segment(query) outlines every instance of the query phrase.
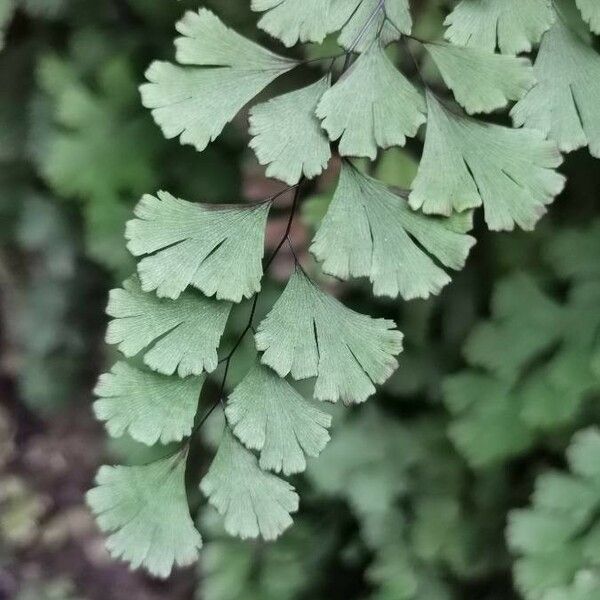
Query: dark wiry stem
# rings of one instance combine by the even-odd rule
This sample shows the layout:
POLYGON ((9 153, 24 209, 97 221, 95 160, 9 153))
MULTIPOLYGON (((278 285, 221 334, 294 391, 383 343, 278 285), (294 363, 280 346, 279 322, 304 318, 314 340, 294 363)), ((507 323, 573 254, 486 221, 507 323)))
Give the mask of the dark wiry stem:
MULTIPOLYGON (((234 345, 227 355, 220 361, 225 363, 224 373, 219 388, 216 400, 196 425, 187 441, 186 445, 189 445, 190 441, 214 411, 219 404, 224 405, 224 393, 231 362, 246 335, 250 330, 254 330, 254 320, 260 293, 259 292, 254 295, 247 323, 237 339, 234 345)), ((297 185, 290 187, 276 195, 276 197, 290 190, 295 188, 293 201, 285 231, 278 244, 265 263, 263 270, 266 273, 279 253, 284 244, 290 239, 289 237, 300 200, 301 188, 305 178, 303 176, 297 185)), ((293 258, 297 261, 295 253, 293 258)))

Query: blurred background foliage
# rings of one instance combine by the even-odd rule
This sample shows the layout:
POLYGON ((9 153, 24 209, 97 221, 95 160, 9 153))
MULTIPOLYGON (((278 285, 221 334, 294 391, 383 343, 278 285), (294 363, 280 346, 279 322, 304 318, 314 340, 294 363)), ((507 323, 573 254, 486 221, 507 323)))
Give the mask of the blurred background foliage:
MULTIPOLYGON (((133 270, 123 239, 124 224, 140 194, 164 188, 183 198, 219 202, 264 198, 281 187, 266 178, 248 151, 244 114, 203 154, 164 139, 140 103, 137 87, 150 60, 172 56, 173 23, 193 2, 133 0, 0 0, 0 282, 0 597, 27 600, 151 600, 155 599, 240 600, 347 599, 398 600, 478 600, 543 599, 549 585, 565 590, 556 600, 599 599, 600 539, 600 453, 593 428, 573 438, 574 434, 599 422, 600 370, 600 169, 584 150, 569 156, 563 168, 570 183, 534 233, 493 234, 476 223, 477 244, 466 268, 438 299, 398 303, 374 300, 365 286, 325 283, 360 311, 396 318, 407 339, 399 370, 374 400, 354 410, 334 409, 335 429, 331 444, 298 482, 304 503, 295 525, 277 544, 247 543, 226 536, 209 508, 199 510, 205 545, 197 568, 180 571, 163 583, 110 561, 82 499, 98 465, 108 460, 134 464, 150 460, 153 451, 126 439, 109 441, 92 416, 90 388, 111 357, 102 340, 107 292, 133 270), (576 522, 558 532, 548 525, 580 509, 583 497, 589 500, 576 522), (570 459, 584 441, 596 472, 570 459), (563 484, 547 484, 552 472, 563 484), (584 477, 592 493, 581 492, 584 477)), ((302 222, 291 231, 296 247, 304 251, 329 202, 337 169, 334 163, 302 206, 302 222)), ((386 151, 372 167, 378 178, 402 188, 411 185, 423 140, 415 139, 406 148, 386 151)), ((215 0, 204 2, 239 31, 277 47, 258 30, 246 0, 215 0)), ((416 35, 435 39, 452 1, 426 0, 415 3, 416 35)), ((291 269, 291 257, 282 252, 258 309, 265 314, 291 269)), ((219 423, 216 415, 209 423, 193 468, 203 469, 219 423)), ((231 386, 246 369, 254 351, 248 344, 232 366, 231 386)), ((235 310, 229 328, 229 345, 246 322, 247 305, 235 310)), ((286 217, 273 215, 266 242, 278 241, 286 217)), ((335 44, 328 40, 322 46, 305 49, 310 57, 336 54, 335 44)), ((199 494, 190 488, 191 501, 201 506, 199 494)))

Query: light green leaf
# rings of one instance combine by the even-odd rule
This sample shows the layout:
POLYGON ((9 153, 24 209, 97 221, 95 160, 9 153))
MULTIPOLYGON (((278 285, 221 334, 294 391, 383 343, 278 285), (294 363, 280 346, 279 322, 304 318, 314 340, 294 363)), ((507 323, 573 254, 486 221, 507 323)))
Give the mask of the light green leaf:
POLYGON ((151 109, 154 118, 168 139, 180 136, 181 144, 191 144, 201 151, 220 134, 225 125, 255 96, 274 79, 293 68, 298 63, 272 53, 227 28, 213 13, 201 8, 198 13, 187 12, 176 28, 183 36, 176 40, 178 62, 183 65, 195 65, 185 68, 164 62, 154 62, 145 74, 149 82, 140 87, 144 106, 151 109))
POLYGON ((330 86, 330 77, 326 76, 314 84, 272 99, 265 103, 257 105, 251 109, 249 118, 250 134, 254 136, 250 143, 256 154, 261 165, 268 165, 265 175, 279 179, 290 185, 297 183, 303 175, 310 179, 320 174, 327 165, 331 154, 329 142, 322 129, 314 113, 321 97, 330 86))
POLYGON ((412 27, 412 19, 410 13, 408 0, 308 0, 301 3, 296 0, 252 0, 252 10, 265 13, 257 25, 281 41, 289 48, 299 42, 322 42, 328 33, 342 29, 338 40, 339 44, 348 49, 362 53, 378 38, 384 45, 400 38, 400 32, 410 34, 412 27))
POLYGON ((591 155, 600 158, 600 112, 598 108, 598 98, 600 94, 600 55, 574 31, 569 28, 562 18, 557 18, 555 24, 543 37, 534 66, 534 74, 538 83, 512 108, 511 115, 516 126, 524 126, 539 130, 546 136, 556 141, 561 151, 570 152, 578 148, 588 145, 591 155))
POLYGON ((211 503, 225 519, 224 525, 227 533, 243 538, 256 538, 259 534, 266 540, 274 540, 293 523, 289 514, 298 510, 298 497, 291 485, 273 474, 261 470, 255 456, 235 439, 229 428, 225 428, 224 434, 216 455, 207 474, 199 486, 211 503))
POLYGON ((204 150, 210 142, 215 140, 223 129, 248 102, 277 77, 291 68, 272 69, 263 71, 244 69, 238 67, 192 68, 183 68, 167 62, 155 61, 144 74, 149 83, 140 86, 144 106, 151 109, 153 117, 168 140, 179 136, 181 144, 190 144, 200 151, 204 150))
POLYGON ((437 293, 451 280, 436 261, 449 268, 461 269, 475 240, 453 229, 452 220, 427 217, 411 210, 405 199, 395 194, 380 182, 362 174, 350 164, 343 162, 337 189, 332 202, 311 246, 311 252, 321 261, 325 272, 345 280, 349 277, 370 277, 375 295, 411 299, 437 293))
MULTIPOLYGON (((523 402, 523 418, 532 428, 543 429, 555 429, 559 425, 570 423, 580 410, 582 405, 589 394, 598 389, 600 382, 593 374, 590 367, 590 355, 588 349, 572 348, 561 348, 559 352, 527 378, 521 391, 523 402)), ((525 326, 528 332, 523 337, 528 347, 524 353, 518 353, 522 358, 532 347, 531 341, 538 330, 530 321, 525 326)), ((550 332, 550 336, 540 335, 542 345, 553 338, 550 332)), ((513 337, 514 348, 519 348, 520 337, 513 337)), ((502 344, 501 338, 497 341, 502 344)), ((554 327, 548 326, 552 331, 554 327)))
POLYGON ((197 411, 199 394, 204 381, 204 377, 194 377, 183 379, 142 371, 123 362, 118 362, 113 367, 111 372, 101 375, 94 392, 99 399, 94 403, 94 411, 97 418, 106 422, 106 426, 111 436, 120 437, 127 433, 134 439, 147 445, 152 445, 159 441, 164 444, 174 441, 180 441, 191 433, 195 415, 197 411))
POLYGON ((156 161, 159 149, 160 136, 142 115, 137 114, 138 101, 135 76, 131 67, 124 57, 116 58, 103 65, 95 83, 97 91, 82 83, 82 77, 71 63, 49 55, 41 61, 38 75, 42 85, 54 101, 54 117, 59 127, 49 141, 49 146, 41 155, 43 173, 49 183, 58 194, 94 202, 103 209, 116 204, 120 196, 136 196, 156 184, 156 161))
POLYGON ((567 513, 561 514, 562 518, 557 518, 557 514, 531 509, 523 509, 511 511, 507 531, 507 537, 510 545, 513 550, 527 553, 542 554, 560 551, 567 543, 576 530, 576 525, 567 513))
POLYGON ((119 349, 126 357, 133 357, 146 348, 143 361, 155 371, 167 375, 177 372, 179 376, 200 375, 203 371, 212 372, 218 365, 217 351, 231 308, 231 303, 211 299, 191 290, 182 293, 176 301, 159 298, 153 294, 143 292, 138 278, 134 276, 123 283, 123 288, 110 290, 107 314, 113 318, 109 323, 106 335, 107 344, 118 344, 119 349))
POLYGON ((502 53, 515 55, 524 52, 530 52, 533 44, 537 44, 543 35, 551 26, 555 18, 551 0, 462 0, 444 22, 448 27, 445 36, 451 43, 461 46, 477 47, 490 51, 494 51, 498 47, 502 53))
POLYGON ((383 46, 400 38, 401 33, 410 34, 412 29, 412 21, 408 0, 360 0, 360 2, 353 1, 353 8, 348 21, 342 30, 337 42, 346 49, 358 52, 364 52, 378 38, 383 46))
POLYGON ((340 29, 352 14, 360 0, 304 0, 300 2, 296 0, 252 0, 252 10, 265 13, 258 22, 259 27, 273 36, 281 40, 288 48, 299 42, 313 42, 322 43, 328 33, 340 29))
POLYGON ((595 569, 585 569, 576 574, 573 584, 568 586, 554 588, 544 595, 543 600, 597 600, 600 596, 600 577, 595 569))
POLYGON ((596 34, 600 34, 600 4, 595 0, 576 0, 576 4, 580 11, 585 22, 589 24, 591 30, 596 34))
MULTIPOLYGON (((538 476, 536 481, 533 501, 536 506, 549 511, 565 512, 572 518, 574 522, 583 524, 593 512, 599 500, 597 490, 587 482, 567 474, 556 471, 550 471, 538 476)), ((590 456, 594 456, 593 452, 590 456)))
POLYGON ((305 456, 317 457, 331 438, 327 430, 331 423, 331 416, 318 409, 305 399, 288 383, 266 367, 255 364, 229 397, 225 413, 234 433, 247 448, 260 451, 260 467, 289 475, 304 471, 306 467, 305 456))
POLYGON ((197 12, 187 11, 182 19, 176 24, 176 29, 182 35, 175 40, 177 62, 186 65, 197 65, 214 67, 222 66, 254 70, 278 69, 293 66, 296 62, 280 56, 247 39, 225 25, 216 15, 206 8, 201 8, 197 12))
POLYGON ((575 435, 567 453, 570 467, 573 472, 581 477, 587 478, 600 483, 600 429, 593 427, 579 432, 575 435))
POLYGON ((470 364, 486 368, 505 380, 516 380, 521 370, 534 359, 550 349, 560 340, 564 331, 565 321, 562 308, 541 291, 535 281, 526 275, 518 273, 503 280, 497 285, 492 302, 492 320, 481 323, 473 329, 465 345, 465 354, 470 364))
POLYGON ((427 92, 428 124, 423 156, 409 199, 410 205, 427 213, 451 215, 452 210, 462 211, 483 204, 487 224, 491 230, 512 230, 515 224, 526 230, 531 230, 546 211, 545 207, 563 190, 565 178, 554 170, 563 161, 554 143, 545 140, 542 133, 529 129, 517 130, 492 124, 482 123, 447 109, 432 93, 427 92))
POLYGON ((197 561, 198 551, 202 544, 200 535, 195 528, 189 512, 184 482, 186 459, 179 453, 174 456, 145 466, 102 466, 96 477, 96 487, 87 493, 86 500, 96 518, 101 530, 112 534, 107 541, 107 546, 112 556, 129 562, 132 568, 144 567, 152 574, 163 578, 168 577, 174 564, 182 567, 197 561))
POLYGON ((526 450, 533 441, 533 435, 529 428, 520 418, 521 406, 519 398, 511 392, 510 386, 488 376, 474 372, 466 371, 447 378, 444 383, 444 400, 448 408, 455 416, 449 428, 450 437, 458 449, 474 468, 485 467, 499 463, 526 450))
MULTIPOLYGON (((367 521, 390 514, 399 496, 406 493, 409 475, 416 466, 415 460, 420 450, 414 436, 396 420, 391 418, 374 403, 370 403, 356 417, 339 422, 331 441, 319 459, 310 464, 306 474, 318 494, 346 500, 355 514, 367 526, 367 521)), ((381 538, 371 543, 377 544, 381 538)))
POLYGON ((331 140, 339 140, 339 153, 344 156, 365 156, 374 160, 377 154, 377 146, 384 148, 396 145, 404 146, 407 136, 414 136, 421 124, 425 122, 425 106, 421 95, 404 76, 396 69, 379 44, 373 43, 367 52, 360 55, 350 68, 330 90, 326 91, 318 105, 316 115, 323 120, 322 125, 328 133, 331 140))
POLYGON ((265 352, 261 360, 284 378, 289 372, 296 380, 317 376, 314 392, 315 398, 334 402, 341 398, 346 403, 361 403, 376 391, 373 384, 380 384, 387 380, 397 366, 396 355, 402 351, 402 334, 396 330, 393 321, 373 318, 354 312, 318 288, 300 269, 296 269, 281 296, 265 319, 260 323, 255 337, 258 350, 265 352))
POLYGON ((599 527, 598 512, 600 505, 600 432, 595 426, 575 433, 567 452, 571 474, 564 474, 552 471, 542 474, 537 480, 531 506, 525 509, 510 511, 506 536, 511 549, 521 555, 515 563, 515 575, 516 583, 527 599, 558 600, 591 599, 597 597, 597 581, 582 580, 582 573, 596 569, 598 552, 597 548, 599 527))
POLYGON ((138 271, 143 291, 156 291, 158 296, 177 299, 189 284, 199 289, 206 295, 237 302, 259 291, 262 274, 262 258, 264 254, 264 238, 267 216, 271 206, 270 201, 252 205, 223 205, 195 204, 176 198, 167 192, 159 191, 156 197, 146 194, 134 209, 136 218, 128 222, 125 235, 128 240, 128 248, 134 256, 151 255, 141 260, 138 265, 138 271))
POLYGON ((446 85, 452 90, 456 99, 466 110, 470 114, 493 111, 506 106, 509 101, 518 100, 534 85, 535 81, 531 64, 528 59, 497 54, 476 48, 458 46, 438 42, 424 44, 438 68, 446 85))
MULTIPOLYGON (((527 600, 547 599, 548 590, 555 589, 568 583, 573 577, 577 570, 580 554, 578 548, 566 545, 557 552, 549 552, 542 554, 530 555, 516 561, 513 568, 515 584, 527 600)), ((567 600, 574 600, 572 597, 567 600)))

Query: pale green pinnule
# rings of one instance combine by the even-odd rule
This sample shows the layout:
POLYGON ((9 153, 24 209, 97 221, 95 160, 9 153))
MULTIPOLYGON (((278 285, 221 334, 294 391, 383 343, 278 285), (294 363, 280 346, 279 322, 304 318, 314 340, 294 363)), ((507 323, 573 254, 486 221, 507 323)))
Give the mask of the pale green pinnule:
POLYGON ((306 456, 317 457, 330 439, 328 429, 331 423, 331 416, 316 407, 312 402, 305 399, 284 379, 268 368, 257 363, 253 365, 248 373, 229 396, 225 412, 230 425, 235 435, 248 449, 260 451, 259 467, 288 475, 301 472, 306 468, 306 456))
POLYGON ((483 204, 486 222, 491 230, 512 230, 515 224, 525 230, 531 230, 545 213, 546 208, 563 189, 565 178, 554 170, 562 163, 562 158, 554 142, 545 140, 544 134, 534 129, 517 130, 498 125, 480 122, 445 107, 432 93, 427 91, 428 124, 423 155, 409 200, 411 207, 432 214, 450 215, 453 210, 461 211, 483 204))
POLYGON ((569 152, 588 145, 591 156, 600 157, 600 112, 598 108, 598 99, 600 95, 600 56, 589 44, 560 17, 544 36, 534 66, 534 74, 538 83, 512 108, 511 115, 515 126, 523 126, 539 130, 550 139, 555 141, 562 152, 569 152))
POLYGON ((176 41, 178 62, 190 66, 182 67, 167 62, 155 61, 146 72, 146 78, 149 82, 140 87, 143 105, 151 109, 154 119, 168 139, 180 136, 181 144, 191 144, 200 152, 220 134, 222 130, 248 102, 277 77, 295 67, 299 63, 274 54, 241 36, 227 27, 210 11, 203 9, 197 13, 188 12, 178 24, 178 30, 184 35, 176 41))
POLYGON ((367 51, 360 55, 344 75, 324 94, 319 103, 316 112, 331 140, 339 140, 339 153, 344 156, 362 156, 375 160, 378 147, 385 148, 406 143, 406 136, 414 136, 421 124, 425 122, 425 104, 421 95, 405 77, 394 66, 379 43, 374 42, 367 51))
POLYGON ((208 144, 216 139, 223 129, 248 102, 277 77, 288 69, 281 70, 251 71, 227 67, 207 68, 183 68, 167 62, 155 61, 146 72, 146 79, 150 82, 141 86, 142 99, 145 107, 152 109, 153 118, 162 130, 165 137, 171 139, 180 136, 180 143, 193 145, 198 151, 204 150, 208 144))
POLYGON ((101 530, 111 534, 106 542, 112 557, 125 559, 134 569, 142 566, 154 575, 163 578, 168 577, 174 565, 185 566, 196 561, 203 542, 190 517, 184 482, 186 459, 180 452, 174 456, 143 466, 102 466, 98 472, 94 488, 87 493, 86 500, 96 518, 101 530))
POLYGON ((229 534, 245 539, 261 536, 266 540, 273 540, 280 536, 292 523, 290 513, 297 512, 299 499, 294 489, 290 484, 271 473, 262 470, 255 455, 243 446, 226 427, 216 455, 207 474, 201 481, 200 488, 210 502, 224 518, 225 529, 229 534))
POLYGON ((182 35, 175 40, 177 62, 183 65, 212 66, 229 67, 254 71, 288 69, 296 65, 296 61, 278 55, 244 37, 228 27, 213 13, 209 9, 202 8, 197 12, 187 11, 184 16, 176 25, 177 31, 182 35))
POLYGON ((110 290, 107 314, 112 318, 108 325, 105 341, 110 344, 117 344, 120 351, 127 357, 132 357, 144 350, 144 363, 159 373, 170 375, 176 372, 181 377, 214 371, 218 363, 217 351, 232 305, 225 301, 217 301, 192 290, 184 291, 177 300, 164 299, 143 291, 138 276, 133 276, 123 283, 123 287, 110 290))
POLYGON ((515 55, 524 52, 530 52, 534 44, 538 43, 545 32, 550 28, 555 18, 551 0, 462 0, 445 20, 446 30, 445 37, 452 43, 459 46, 477 47, 492 52, 498 47, 502 53, 515 55))
POLYGON ((509 101, 519 100, 535 83, 532 66, 528 59, 492 53, 478 48, 456 46, 448 43, 437 42, 424 44, 439 70, 445 83, 453 92, 458 103, 462 105, 469 114, 487 113, 506 106, 509 101))
POLYGON ((120 437, 127 433, 135 440, 150 446, 158 442, 165 444, 176 441, 180 441, 191 433, 197 409, 199 396, 205 377, 190 377, 183 379, 142 371, 124 362, 117 362, 111 371, 100 376, 93 393, 99 398, 94 404, 94 413, 99 420, 106 422, 106 427, 111 437, 120 437))
POLYGON ((127 247, 134 256, 148 255, 138 263, 138 272, 144 292, 156 290, 157 296, 175 299, 190 285, 202 291, 206 295, 238 303, 245 297, 250 297, 260 290, 266 221, 272 203, 266 202, 253 205, 217 205, 193 203, 177 198, 166 192, 159 191, 157 196, 145 195, 135 208, 135 218, 127 223, 126 229, 127 247))
POLYGON ((394 193, 382 183, 361 173, 350 164, 343 163, 337 188, 327 213, 309 249, 322 264, 324 272, 345 280, 351 277, 368 277, 373 285, 374 295, 396 298, 400 294, 405 300, 437 294, 451 279, 439 264, 452 269, 462 269, 475 239, 454 227, 455 219, 442 219, 423 215, 410 209, 406 199, 394 193))
POLYGON ((261 165, 267 165, 266 176, 278 178, 289 185, 295 185, 302 176, 311 179, 320 174, 327 165, 331 154, 329 141, 321 127, 315 113, 318 102, 330 85, 330 77, 326 76, 310 86, 296 90, 257 105, 251 109, 249 119, 249 132, 253 137, 249 145, 254 150, 261 165))
POLYGON ((328 33, 339 30, 353 13, 360 0, 305 0, 301 2, 294 0, 252 0, 251 6, 253 11, 265 13, 258 22, 259 27, 274 37, 282 41, 286 47, 292 47, 297 43, 313 42, 322 43, 328 33))
POLYGON ((314 42, 321 43, 327 34, 342 29, 337 42, 345 48, 358 52, 364 52, 377 37, 384 45, 399 38, 402 33, 410 34, 412 27, 412 19, 410 13, 408 0, 305 0, 301 2, 294 0, 252 0, 252 10, 265 13, 259 21, 258 26, 283 42, 289 48, 297 43, 314 42))
POLYGON ((264 352, 261 361, 275 370, 282 377, 291 374, 296 380, 316 376, 314 398, 335 402, 340 399, 347 404, 363 402, 376 391, 374 385, 384 383, 398 366, 395 356, 402 351, 402 335, 395 327, 395 322, 385 319, 377 319, 352 311, 317 287, 300 269, 296 269, 281 296, 265 319, 260 323, 255 336, 257 349, 264 352))

